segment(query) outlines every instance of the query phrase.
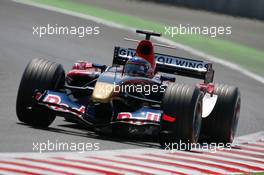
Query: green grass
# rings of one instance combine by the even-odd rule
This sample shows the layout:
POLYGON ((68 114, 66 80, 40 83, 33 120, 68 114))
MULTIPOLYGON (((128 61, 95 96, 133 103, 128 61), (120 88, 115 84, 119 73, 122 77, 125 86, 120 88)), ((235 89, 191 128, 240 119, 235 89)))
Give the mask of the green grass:
POLYGON ((244 174, 247 175, 264 175, 264 172, 259 172, 261 173, 256 173, 244 174))
MULTIPOLYGON (((254 48, 248 47, 241 44, 225 40, 215 38, 211 38, 200 35, 179 35, 172 38, 167 35, 163 36, 169 39, 189 46, 196 49, 210 54, 214 56, 220 57, 229 61, 237 64, 245 68, 262 76, 264 76, 264 51, 258 50, 254 48)), ((140 29, 144 29, 153 30, 161 33, 165 32, 164 28, 166 25, 155 21, 145 20, 142 18, 121 13, 85 4, 74 2, 70 0, 32 0, 32 1, 51 6, 85 14, 103 19, 127 26, 140 29)))

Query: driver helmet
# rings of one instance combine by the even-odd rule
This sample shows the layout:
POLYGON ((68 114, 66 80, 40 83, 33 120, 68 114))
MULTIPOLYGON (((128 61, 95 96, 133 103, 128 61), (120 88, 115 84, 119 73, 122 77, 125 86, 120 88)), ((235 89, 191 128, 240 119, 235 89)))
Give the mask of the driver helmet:
POLYGON ((130 76, 139 76, 143 77, 152 78, 154 74, 154 73, 152 69, 151 64, 146 60, 142 58, 138 57, 131 57, 133 58, 129 59, 125 65, 124 70, 124 74, 130 76))

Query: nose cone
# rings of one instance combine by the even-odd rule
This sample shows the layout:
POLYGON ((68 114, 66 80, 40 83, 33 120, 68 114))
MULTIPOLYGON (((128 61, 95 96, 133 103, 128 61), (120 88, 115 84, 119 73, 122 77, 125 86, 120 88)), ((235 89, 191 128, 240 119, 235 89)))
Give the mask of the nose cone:
POLYGON ((110 83, 101 82, 97 82, 94 89, 92 96, 92 99, 95 101, 102 103, 108 103, 111 99, 113 92, 114 88, 114 84, 110 83))

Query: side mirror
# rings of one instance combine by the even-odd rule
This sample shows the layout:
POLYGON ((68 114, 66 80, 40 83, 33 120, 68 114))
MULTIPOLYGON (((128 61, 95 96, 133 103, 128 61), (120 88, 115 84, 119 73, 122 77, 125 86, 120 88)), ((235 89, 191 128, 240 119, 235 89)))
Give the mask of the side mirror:
POLYGON ((103 72, 106 70, 107 66, 106 65, 98 64, 93 63, 92 65, 94 68, 98 68, 102 70, 100 71, 103 72))

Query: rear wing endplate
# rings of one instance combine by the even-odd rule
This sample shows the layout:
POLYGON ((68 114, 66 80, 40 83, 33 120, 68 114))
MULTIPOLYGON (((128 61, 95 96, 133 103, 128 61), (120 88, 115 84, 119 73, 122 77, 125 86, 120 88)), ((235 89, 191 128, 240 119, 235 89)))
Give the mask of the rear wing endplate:
MULTIPOLYGON (((155 53, 156 67, 156 71, 165 73, 174 74, 190 77, 194 78, 203 79, 205 83, 209 83, 213 82, 214 72, 212 68, 212 63, 207 62, 199 60, 194 60, 192 59, 173 56, 163 54, 155 53)), ((115 47, 114 52, 113 65, 125 65, 127 60, 135 56, 136 52, 135 49, 119 47, 115 47)))

